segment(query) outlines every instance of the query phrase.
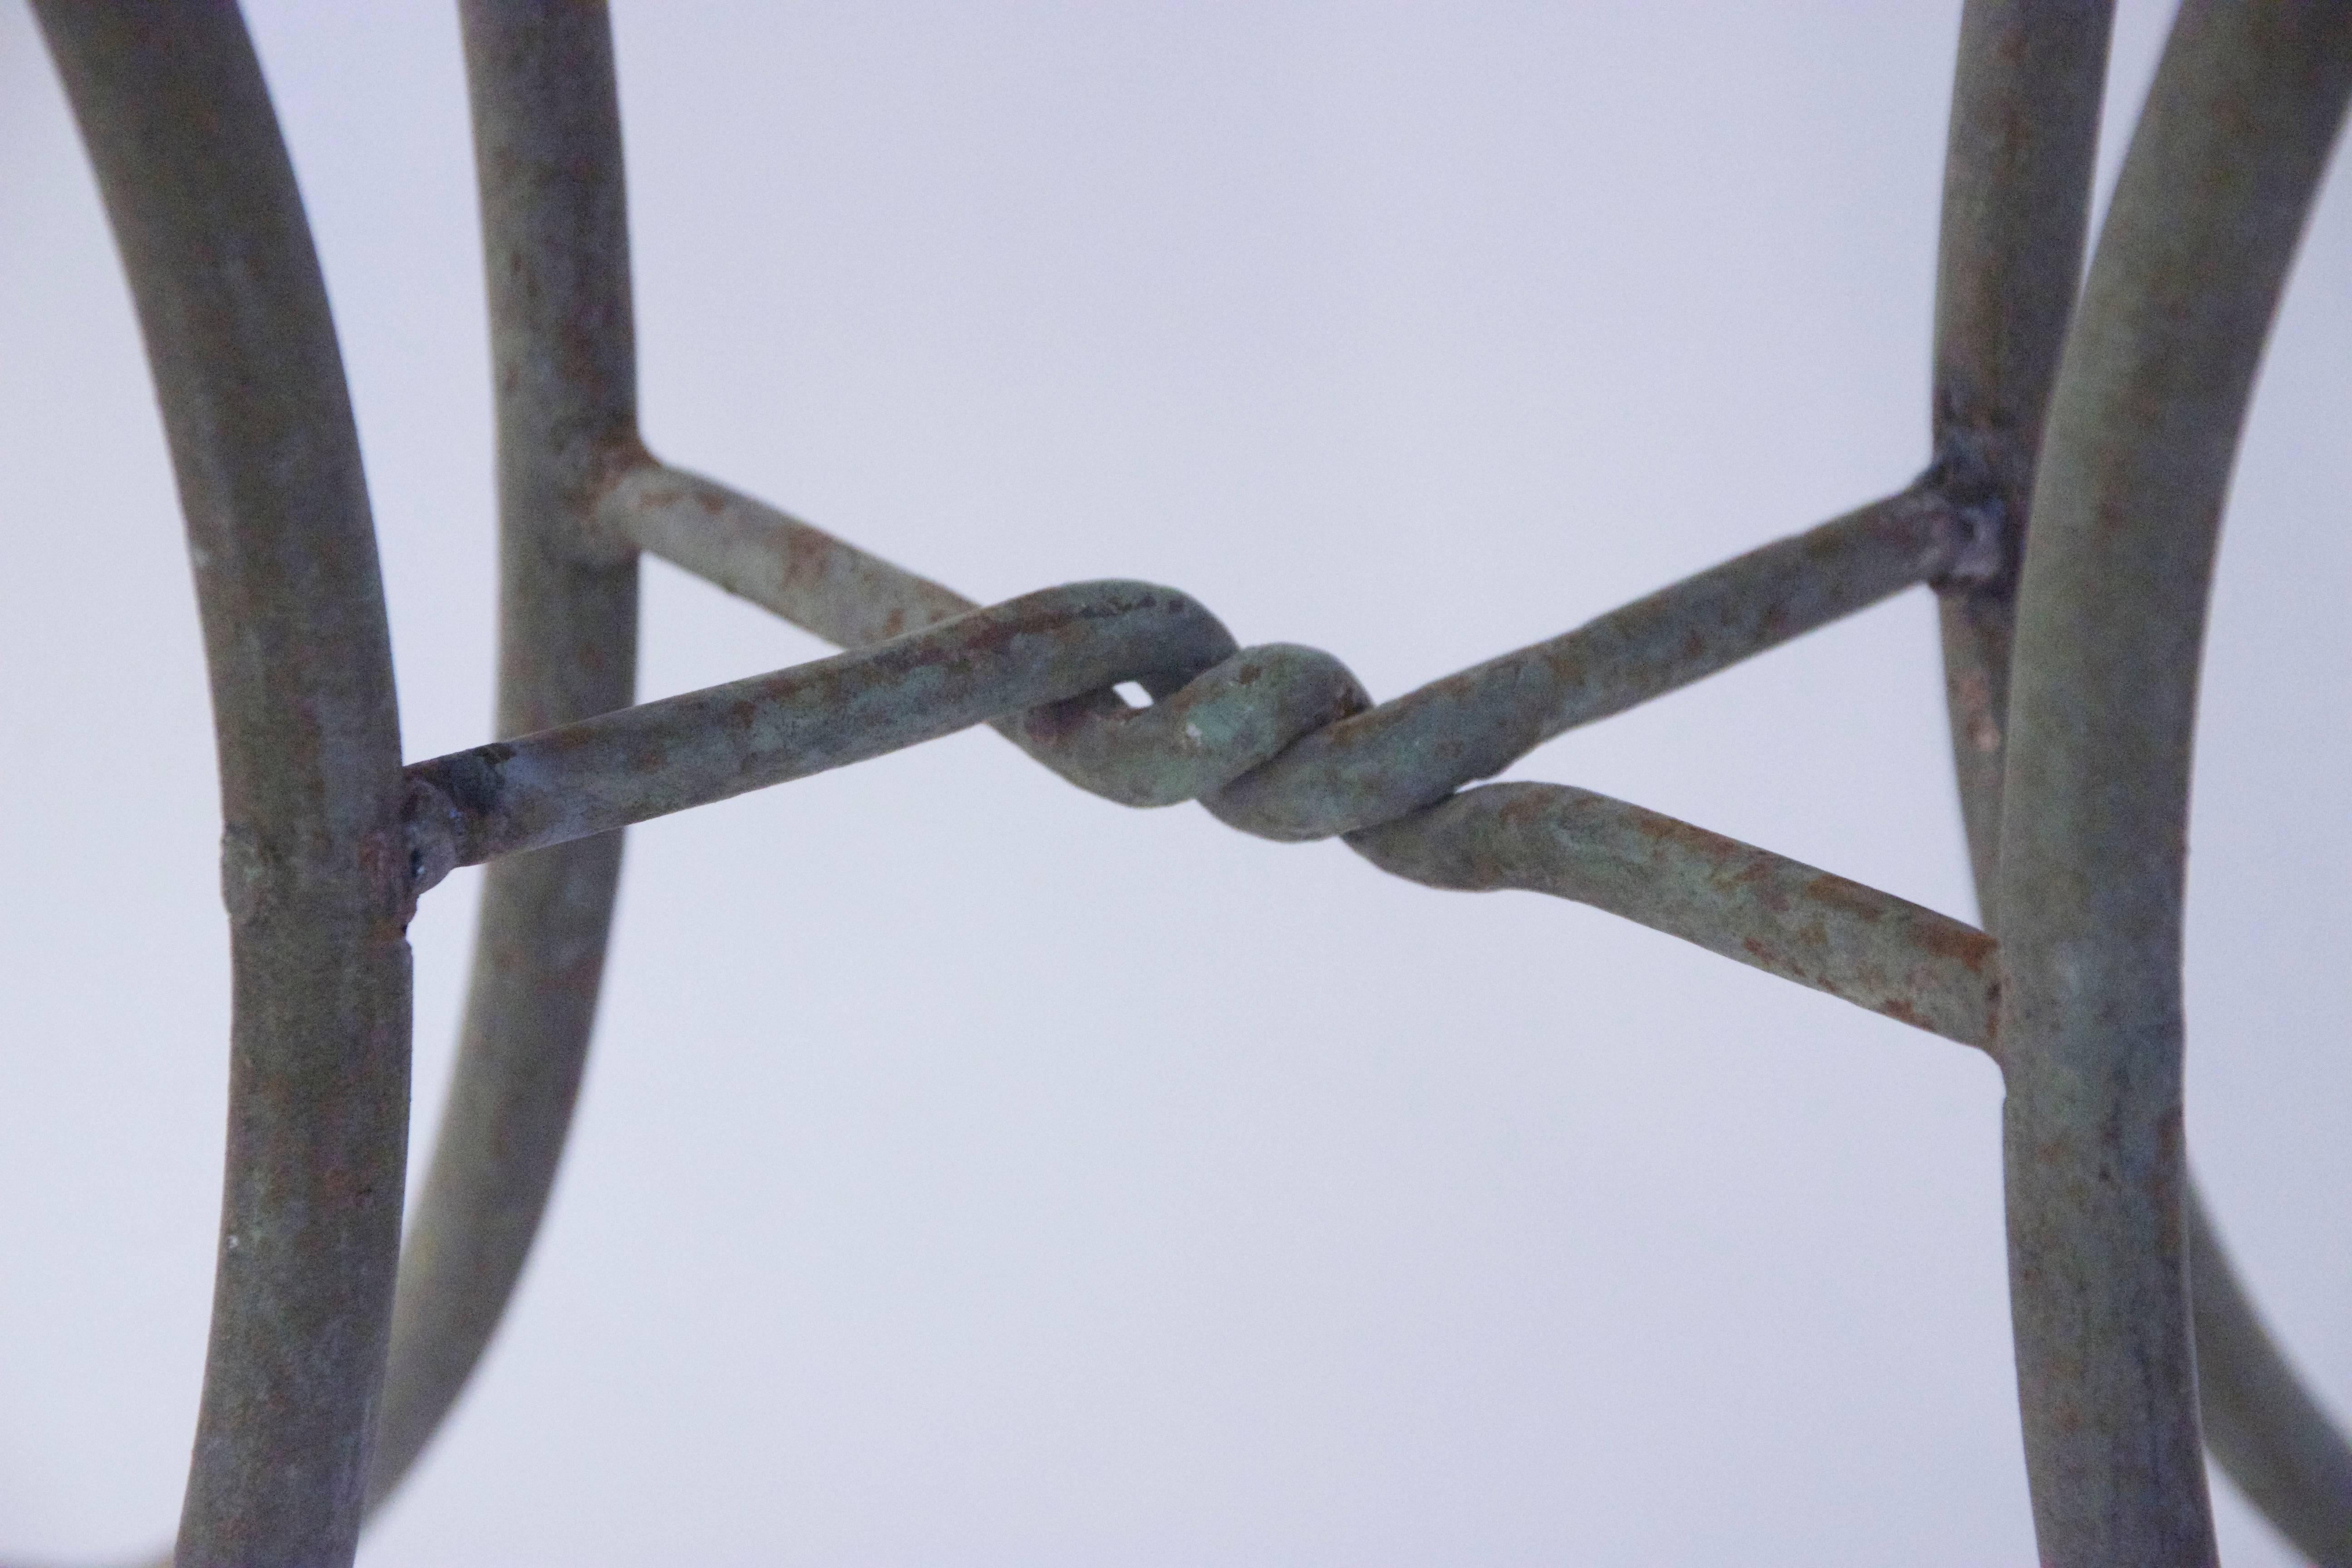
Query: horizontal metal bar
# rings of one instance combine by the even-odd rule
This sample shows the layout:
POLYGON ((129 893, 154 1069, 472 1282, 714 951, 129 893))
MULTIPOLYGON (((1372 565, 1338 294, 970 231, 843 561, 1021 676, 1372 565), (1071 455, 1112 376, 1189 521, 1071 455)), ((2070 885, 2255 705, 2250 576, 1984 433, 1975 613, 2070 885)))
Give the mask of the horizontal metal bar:
MULTIPOLYGON (((1910 489, 1701 574, 1570 632, 1373 708, 1342 665, 1311 649, 1252 649, 1140 712, 1066 703, 998 721, 998 727, 1089 788, 1134 804, 1165 804, 1192 792, 1226 822, 1273 838, 1309 838, 1347 828, 1350 846, 1393 873, 1446 888, 1523 887, 1589 902, 1948 1037, 1991 1050, 1990 941, 1982 932, 1896 898, 1628 805, 1559 785, 1495 785, 1443 797, 1570 727, 1624 710, 1918 583, 1979 580, 2003 572, 1993 519, 1949 500, 1928 478, 1910 489), (1217 757, 1219 738, 1244 734, 1277 750, 1273 762, 1245 772, 1217 757)), ((879 635, 966 603, 948 590, 704 478, 651 466, 616 481, 603 512, 612 530, 814 632, 836 640, 879 635)))
MULTIPOLYGON (((1311 649, 1277 646, 1216 657, 1230 640, 1204 610, 1171 590, 1112 583, 1045 591, 853 653, 412 767, 410 776, 444 805, 447 863, 472 863, 852 763, 1019 710, 1016 731, 1125 784, 1105 792, 1145 805, 1209 794, 1268 754, 1294 755, 1365 699, 1343 666, 1311 649), (1171 694, 1108 725, 1075 711, 1067 697, 1140 677, 1171 694)), ((1591 903, 1951 1038, 1991 1049, 1990 942, 1981 932, 1906 901, 1643 809, 1562 785, 1507 784, 1475 789, 1349 838, 1378 865, 1413 879, 1452 888, 1526 887, 1591 903)), ((637 536, 719 571, 835 636, 883 628, 954 603, 946 591, 711 485, 656 472, 631 477, 639 489, 624 514, 663 519, 637 536), (707 539, 689 526, 693 510, 727 521, 707 539)), ((1934 531, 1934 509, 1907 504, 1873 510, 1760 556, 1761 567, 1719 574, 1701 601, 1720 604, 1735 584, 1794 581, 1809 552, 1863 556, 1915 524, 1934 531)))
POLYGON ((1193 600, 1163 587, 1119 582, 1072 585, 1033 594, 884 644, 421 763, 406 770, 412 791, 412 868, 422 888, 450 868, 572 840, 873 757, 961 730, 1003 713, 1066 700, 1129 679, 1171 690, 1235 652, 1230 633, 1193 600))
POLYGON ((1979 930, 1889 894, 1622 801, 1566 785, 1517 782, 1478 786, 1395 823, 1349 835, 1349 845, 1383 870, 1429 886, 1457 890, 1523 889, 1585 903, 1952 1040, 1979 1047, 1999 1060, 1997 970, 1994 942, 1979 930))

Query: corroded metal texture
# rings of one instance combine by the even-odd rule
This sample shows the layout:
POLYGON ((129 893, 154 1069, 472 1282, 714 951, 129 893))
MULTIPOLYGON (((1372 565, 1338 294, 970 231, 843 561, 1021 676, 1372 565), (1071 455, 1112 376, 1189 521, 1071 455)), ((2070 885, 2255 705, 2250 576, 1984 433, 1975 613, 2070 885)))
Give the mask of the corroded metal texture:
POLYGON ((1376 825, 1434 802, 1465 783, 1491 776, 1548 740, 1660 696, 1918 584, 1993 569, 1974 521, 1930 488, 1916 487, 1803 533, 1763 547, 1601 616, 1583 627, 1463 671, 1325 730, 1215 799, 1212 808, 1228 825, 1276 840, 1309 840, 1376 825))
POLYGON ((2191 2, 2180 15, 2119 180, 2053 394, 2021 584, 2000 864, 2008 1099, 2004 1121, 2012 1302, 2027 1458, 2042 1559, 2052 1564, 2210 1563, 2215 1554, 2200 1447, 2184 1220, 2180 924, 2196 678, 2221 508, 2259 353, 2309 203, 2352 88, 2352 5, 2209 5, 2191 2))
POLYGON ((1952 491, 1971 500, 2002 531, 2005 569, 1979 583, 1948 588, 1939 608, 1955 762, 1971 866, 1986 927, 1992 930, 2017 564, 2025 534, 2043 419, 2081 274, 2113 11, 2112 0, 1970 0, 1963 13, 1946 161, 1937 259, 1931 435, 1937 466, 1952 491))
MULTIPOLYGON (((636 707, 415 765, 407 773, 442 807, 417 819, 415 832, 426 863, 467 865, 563 843, 884 754, 1019 710, 1065 700, 1130 679, 1173 689, 1235 651, 1230 633, 1184 595, 1139 583, 1104 583, 1045 590, 861 650, 636 707)), ((1266 743, 1278 748, 1293 737, 1276 733, 1266 743)))
MULTIPOLYGON (((1227 825, 1278 841, 1318 839, 1391 821, 1504 768, 1548 740, 1671 691, 1924 582, 1972 581, 1999 573, 1998 544, 1978 516, 1924 484, 1704 572, 1557 637, 1486 662, 1376 707, 1336 674, 1317 679, 1335 720, 1207 800, 1227 825)), ((617 482, 604 502, 606 524, 653 552, 830 640, 850 647, 971 607, 961 596, 716 483, 671 468, 647 468, 617 482)), ((1121 704, 1099 702, 1037 722, 999 725, 1012 739, 1076 784, 1131 804, 1162 804, 1180 795, 1104 778, 1088 758, 1116 746, 1100 731, 1137 721, 1121 704)))
MULTIPOLYGON (((1934 426, 1938 460, 1977 484, 2016 548, 2029 531, 2032 478, 2049 396, 2082 266, 2111 5, 1972 0, 1964 12, 1948 154, 1939 252, 1934 426)), ((2192 1179, 2186 1193, 2200 1410, 2208 1450, 2254 1504, 2316 1563, 2352 1564, 2352 1449, 2305 1391, 2241 1287, 2192 1179)), ((1997 932, 2000 826, 2017 579, 2013 570, 1984 584, 1944 593, 1940 605, 1949 717, 1963 819, 1983 927, 1997 932)))
POLYGON ((361 458, 324 289, 289 164, 250 42, 233 6, 200 5, 134 8, 46 0, 37 9, 90 153, 136 300, 185 517, 212 687, 223 805, 223 892, 232 931, 233 1014, 226 1178, 210 1341, 176 1560, 184 1564, 347 1563, 354 1549, 375 1417, 400 1222, 408 1107, 411 902, 399 826, 399 743, 385 616, 361 458))
MULTIPOLYGON (((638 577, 633 552, 599 536, 593 498, 635 449, 635 382, 625 203, 609 23, 600 2, 549 6, 517 0, 468 0, 460 6, 482 206, 497 419, 500 564, 497 734, 517 736, 627 705, 634 696, 638 577)), ((595 1012, 619 868, 617 835, 509 862, 487 874, 456 1074, 402 1262, 380 1447, 370 1487, 371 1503, 388 1494, 416 1458, 479 1358, 510 1296, 540 1221, 567 1133, 595 1012)))
MULTIPOLYGON (((977 722, 1003 710, 1130 678, 1150 686, 1199 659, 1205 674, 1116 726, 1034 715, 1013 733, 1086 735, 1100 772, 1137 781, 1113 797, 1150 805, 1201 795, 1221 817, 1274 838, 1320 837, 1375 812, 1348 841, 1382 868, 1436 887, 1528 889, 1588 902, 1958 1040, 1991 1049, 1994 1006, 1988 938, 1948 917, 1652 812, 1564 786, 1488 785, 1418 810, 1574 724, 1619 710, 1907 586, 1977 566, 1978 534, 1933 496, 1907 492, 1676 584, 1580 629, 1347 718, 1365 699, 1343 667, 1311 649, 1255 648, 1209 667, 1206 637, 1174 657, 1106 646, 1126 619, 1088 616, 1091 597, 1168 626, 1181 595, 1127 584, 1048 591, 887 643, 888 662, 841 657, 534 738, 418 764, 410 773, 448 804, 446 862, 457 865, 782 781, 977 722), (1266 831, 1267 800, 1304 800, 1320 831, 1266 831), (1280 755, 1265 767, 1242 761, 1261 744, 1280 755), (1033 628, 1034 652, 1007 635, 1033 628), (1284 701, 1305 680, 1306 700, 1284 701)), ((962 601, 945 590, 704 479, 648 468, 616 485, 606 516, 643 544, 824 635, 845 640, 962 601)))
POLYGON ((226 891, 236 967, 229 1154, 213 1341, 178 1556, 183 1563, 348 1563, 363 1511, 399 1484, 472 1371, 515 1288, 562 1151, 597 1001, 625 825, 868 758, 985 721, 1072 783, 1132 806, 1199 800, 1228 825, 1278 841, 1339 837, 1381 869, 1440 889, 1533 890, 1592 905, 1990 1054, 2008 1077, 2005 1146, 2020 1385, 2042 1559, 2054 1564, 2210 1562, 2195 1363, 2215 1456, 2315 1561, 2352 1563, 2352 1455, 2273 1345, 2188 1182, 2180 1148, 2179 905, 2195 673, 2220 506, 2254 365, 2307 203, 2352 88, 2352 3, 2185 6, 2074 317, 2110 14, 2102 0, 1970 0, 1964 16, 1944 192, 1930 467, 1906 490, 1689 578, 1578 628, 1378 704, 1331 655, 1286 644, 1242 648, 1208 610, 1174 590, 1120 581, 1056 587, 986 608, 719 484, 657 463, 637 439, 625 216, 610 33, 602 5, 463 0, 497 381, 501 569, 498 741, 401 769, 382 602, 352 419, 309 235, 250 46, 228 5, 130 10, 38 0, 132 278, 187 515, 220 733, 226 891), (1557 784, 1475 784, 1541 745, 1920 584, 1939 591, 1960 798, 1986 929, 1626 803, 1557 784), (493 864, 449 1111, 394 1289, 407 1090, 407 920, 417 896, 458 864, 493 864), (662 555, 853 652, 634 708, 637 550, 662 555), (1137 709, 1110 689, 1133 679, 1154 699, 1137 709))
MULTIPOLYGON (((1307 837, 1390 821, 1503 765, 1569 725, 1633 705, 1632 694, 1676 685, 1950 567, 1950 514, 1932 501, 1905 498, 1727 563, 1549 644, 1495 661, 1368 711, 1360 685, 1329 656, 1289 646, 1239 652, 1221 625, 1182 595, 1141 584, 1109 583, 1045 591, 846 655, 418 764, 417 864, 430 873, 573 839, 863 759, 1002 716, 1012 732, 1087 786, 1137 805, 1204 797, 1222 818, 1270 837, 1307 837), (1070 700, 1130 679, 1168 699, 1146 710, 1070 709, 1070 700), (1312 829, 1280 807, 1297 801, 1314 814, 1312 829)), ((765 537, 785 552, 763 581, 788 582, 793 561, 836 562, 815 531, 798 525, 765 537)), ((835 590, 872 585, 877 602, 901 595, 906 577, 842 571, 835 590)), ((828 619, 834 630, 895 624, 904 611, 879 604, 828 619)))
MULTIPOLYGON (((600 515, 605 529, 843 648, 866 647, 975 609, 976 602, 713 480, 649 461, 621 477, 604 496, 600 515)), ((1081 788, 1134 805, 1174 804, 1203 793, 1199 768, 1184 765, 1186 731, 1169 714, 1135 710, 1107 689, 1059 703, 1049 712, 993 718, 992 726, 1036 760, 1081 788)), ((1249 750, 1248 735, 1286 729, 1294 715, 1301 720, 1293 736, 1365 704, 1352 677, 1335 668, 1310 672, 1285 660, 1284 683, 1257 689, 1258 703, 1229 696, 1197 715, 1202 733, 1231 734, 1235 746, 1249 750), (1262 712, 1263 698, 1277 689, 1286 714, 1262 712), (1317 706, 1318 688, 1338 692, 1337 706, 1317 706)), ((1178 686, 1155 686, 1142 682, 1155 698, 1174 698, 1178 686)), ((1206 691, 1185 696, 1188 708, 1208 702, 1206 691)))
MULTIPOLYGON (((1101 738, 1104 765, 1133 778, 1135 804, 1162 804, 1209 791, 1280 752, 1320 722, 1315 710, 1354 690, 1342 668, 1312 649, 1273 647, 1234 657, 1225 628, 1186 596, 1147 584, 1111 583, 1045 590, 854 652, 419 763, 406 770, 425 813, 413 826, 425 864, 446 868, 541 848, 841 766, 1130 679, 1180 689, 1136 717, 1139 727, 1101 738), (1286 705, 1281 690, 1305 676, 1309 701, 1286 705)), ((1350 836, 1351 845, 1385 870, 1433 886, 1459 889, 1528 889, 1590 903, 1965 1044, 1993 1049, 1996 1006, 1990 940, 1973 928, 1881 892, 1643 809, 1568 786, 1498 784, 1350 836)))
POLYGON ((1461 890, 1528 889, 1591 905, 1999 1058, 1997 984, 1992 941, 1974 928, 1891 895, 1622 801, 1565 785, 1509 782, 1469 789, 1424 812, 1350 836, 1351 845, 1381 868, 1432 887, 1461 890))
POLYGON ((979 607, 976 602, 712 479, 649 460, 618 477, 602 499, 600 520, 604 529, 840 647, 868 647, 979 607))

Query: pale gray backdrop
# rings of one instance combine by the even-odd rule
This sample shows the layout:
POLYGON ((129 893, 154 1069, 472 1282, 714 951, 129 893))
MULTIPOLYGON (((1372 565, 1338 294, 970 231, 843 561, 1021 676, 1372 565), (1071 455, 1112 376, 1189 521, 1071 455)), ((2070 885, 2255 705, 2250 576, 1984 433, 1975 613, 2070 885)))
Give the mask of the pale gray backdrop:
MULTIPOLYGON (((1994 1071, 1974 1054, 1595 913, 1528 896, 1446 896, 1381 878, 1336 845, 1287 849, 1234 837, 1192 808, 1139 815, 1080 795, 982 732, 633 832, 606 1005, 572 1153, 517 1308, 456 1419, 362 1552, 370 1564, 2029 1563, 2006 1317, 1994 1071)), ((1251 640, 1314 642, 1390 696, 1901 485, 1923 462, 1935 215, 1957 5, 639 4, 617 8, 646 423, 654 446, 983 599, 1108 574, 1182 586, 1251 640)), ((86 1560, 160 1542, 173 1520, 200 1373, 218 1178, 226 996, 205 691, 172 488, 125 294, 82 159, 27 16, 0 5, 0 738, 7 801, 0 853, 0 1549, 86 1560)), ((2352 1410, 2352 1096, 2346 588, 2352 584, 2352 204, 2336 183, 2291 290, 2241 468, 2214 619, 2194 833, 2190 1120, 2200 1168, 2268 1309, 2339 1416, 2352 1410)), ((447 6, 271 0, 252 16, 322 249, 372 474, 411 757, 487 737, 492 575, 487 360, 458 50, 447 6)), ((1519 772, 1594 786, 1968 915, 1928 599, 1922 592, 1532 757, 1519 772)), ((655 695, 804 659, 814 643, 656 564, 647 566, 645 692, 655 695)), ((461 873, 417 921, 419 1164, 444 1086, 475 884, 461 873)), ((2107 174, 2160 45, 2164 6, 2128 5, 2119 26, 2107 174)), ((2288 1560, 2225 1489, 2224 1549, 2242 1564, 2288 1560)))

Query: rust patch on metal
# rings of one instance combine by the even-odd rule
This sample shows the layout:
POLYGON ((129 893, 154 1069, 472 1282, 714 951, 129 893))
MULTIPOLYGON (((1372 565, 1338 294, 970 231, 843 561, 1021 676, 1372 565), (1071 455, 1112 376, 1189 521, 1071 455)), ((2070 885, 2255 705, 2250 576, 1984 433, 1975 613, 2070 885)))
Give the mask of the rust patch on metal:
POLYGON ((1954 960, 1966 967, 1971 974, 1980 974, 1998 951, 1997 941, 1977 929, 1938 918, 1915 922, 1911 938, 1921 950, 1936 957, 1954 960))
POLYGON ((1825 873, 1810 881, 1803 889, 1805 896, 1812 901, 1853 917, 1874 922, 1884 920, 1889 912, 1886 896, 1841 877, 1825 873))

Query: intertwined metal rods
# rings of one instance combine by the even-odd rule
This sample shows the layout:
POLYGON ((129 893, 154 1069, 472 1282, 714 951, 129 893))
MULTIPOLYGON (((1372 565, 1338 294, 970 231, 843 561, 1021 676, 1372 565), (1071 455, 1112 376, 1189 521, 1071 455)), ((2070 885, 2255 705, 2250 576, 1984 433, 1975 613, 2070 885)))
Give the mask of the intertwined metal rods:
POLYGON ((2104 4, 1970 0, 1963 26, 1944 195, 1931 465, 1909 489, 1543 642, 1377 706, 1328 655, 1283 645, 1244 649, 1184 595, 1137 583, 1077 584, 983 607, 647 453, 637 437, 625 225, 609 29, 600 5, 466 0, 462 9, 488 256, 502 517, 499 742, 402 768, 382 594, 354 430, 316 258, 257 65, 234 7, 36 2, 97 169, 145 331, 190 533, 217 719, 235 973, 230 1140, 211 1345, 177 1560, 186 1564, 349 1562, 365 1510, 397 1485, 448 1409, 504 1308, 542 1211, 580 1081, 626 825, 987 722, 1077 785, 1136 806, 1199 799, 1228 825, 1278 840, 1340 836, 1380 868, 1441 888, 1524 888, 1589 902, 1985 1051, 2002 1068, 2012 1299, 2027 1457, 2042 1560, 2054 1564, 2209 1563, 2214 1553, 2200 1437, 2287 1535, 2318 1561, 2352 1563, 2352 1458, 2266 1339, 2187 1180, 2181 1148, 2180 903, 2195 675, 2221 499, 2263 339, 2352 85, 2352 3, 2185 5, 2076 301, 2110 16, 2104 4), (1624 803, 1558 784, 1475 784, 1551 736, 1649 700, 1918 583, 1941 595, 1955 750, 1986 930, 1624 803), (638 552, 668 558, 853 652, 685 697, 632 707, 638 552), (401 1253, 410 994, 404 930, 419 896, 455 866, 492 861, 457 1081, 423 1199, 401 1253), (1109 689, 1132 679, 1156 700, 1134 710, 1109 689))

